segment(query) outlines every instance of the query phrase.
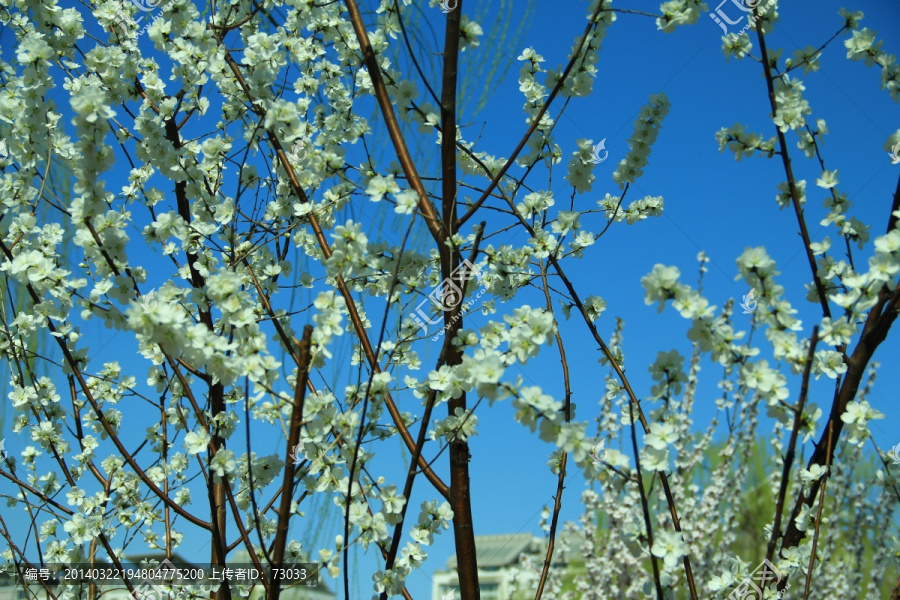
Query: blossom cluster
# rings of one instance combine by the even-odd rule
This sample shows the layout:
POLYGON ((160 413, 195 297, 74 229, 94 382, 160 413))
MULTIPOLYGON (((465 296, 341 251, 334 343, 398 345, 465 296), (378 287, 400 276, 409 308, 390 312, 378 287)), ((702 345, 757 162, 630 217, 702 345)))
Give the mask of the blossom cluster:
POLYGON ((620 161, 613 175, 613 179, 622 189, 627 184, 632 183, 643 174, 643 170, 647 165, 651 147, 656 140, 662 125, 663 120, 669 112, 670 103, 665 93, 661 92, 651 96, 648 104, 641 109, 635 123, 634 131, 628 141, 629 151, 625 158, 620 161))

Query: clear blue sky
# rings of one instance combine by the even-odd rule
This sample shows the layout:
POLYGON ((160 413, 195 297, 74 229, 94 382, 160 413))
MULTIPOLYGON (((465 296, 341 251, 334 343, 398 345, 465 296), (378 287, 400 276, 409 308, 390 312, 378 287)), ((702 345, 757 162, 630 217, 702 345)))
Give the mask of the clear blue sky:
MULTIPOLYGON (((615 224, 578 265, 570 262, 568 271, 580 293, 601 295, 609 305, 598 327, 607 340, 618 315, 625 319, 625 348, 628 373, 639 397, 650 390, 647 368, 660 350, 677 349, 686 357, 691 350, 684 334, 690 324, 669 308, 661 315, 644 303, 640 278, 659 262, 680 267, 685 282, 696 283, 697 252, 704 249, 711 259, 704 283, 705 296, 718 306, 749 291, 742 282, 735 282, 735 259, 748 246, 766 246, 781 271, 780 278, 808 333, 820 314, 803 299, 802 284, 811 279, 792 212, 779 210, 773 198, 783 175, 779 160, 748 158, 737 164, 729 151, 719 154, 714 132, 739 121, 768 138, 774 134, 760 65, 753 60, 727 62, 721 50, 720 29, 704 14, 698 24, 664 36, 647 16, 620 14, 607 34, 592 97, 571 102, 554 132, 566 158, 576 147, 576 138, 605 139, 610 159, 597 167, 593 192, 577 197, 577 207, 590 208, 607 193, 620 193, 610 176, 624 154, 637 112, 654 92, 665 91, 672 105, 643 177, 630 190, 627 202, 649 195, 665 197, 664 216, 630 226, 615 224)), ((840 170, 840 187, 854 201, 853 213, 872 226, 872 236, 883 234, 890 201, 900 170, 889 162, 881 145, 900 125, 900 109, 880 87, 880 70, 848 61, 840 38, 826 50, 820 72, 804 77, 813 118, 825 118, 830 130, 823 150, 828 168, 840 170)), ((537 533, 541 507, 551 505, 557 482, 545 464, 552 447, 514 422, 508 400, 478 412, 480 435, 470 440, 474 520, 477 535, 537 533)), ((877 30, 887 52, 900 54, 900 3, 896 0, 861 0, 854 3, 782 1, 781 18, 768 47, 785 47, 784 57, 807 45, 819 46, 841 26, 840 6, 865 12, 864 26, 877 30)), ((515 62, 482 112, 460 117, 466 139, 481 138, 477 149, 507 157, 524 131, 523 98, 516 83, 519 64, 515 62)), ((525 39, 513 41, 508 51, 513 59, 529 45, 545 57, 548 69, 564 64, 573 42, 584 31, 586 2, 539 1, 525 39)), ((596 363, 600 353, 575 319, 563 326, 580 420, 596 416, 606 370, 596 363)), ((897 331, 875 356, 884 365, 871 402, 888 417, 871 425, 880 447, 897 444, 898 335, 897 331)), ((797 177, 808 180, 807 220, 814 241, 833 233, 820 226, 822 191, 813 185, 821 170, 791 144, 797 177)), ((543 356, 521 370, 509 369, 561 399, 563 394, 556 348, 545 348, 543 356)), ((407 581, 416 600, 431 598, 431 571, 442 568, 454 549, 449 531, 429 549, 430 562, 407 581)), ((694 418, 702 426, 712 418, 718 370, 707 363, 700 375, 701 387, 694 418)), ((115 337, 94 325, 85 330, 105 336, 91 346, 101 360, 120 359, 128 372, 129 361, 122 358, 125 333, 115 337)), ((578 499, 584 484, 577 470, 564 491, 563 519, 576 519, 580 511, 578 499)), ((383 449, 375 464, 402 485, 403 467, 383 449)), ((414 513, 422 501, 436 497, 424 479, 419 479, 412 500, 414 513)), ((206 556, 209 542, 188 540, 181 550, 184 555, 206 556)), ((368 562, 359 566, 362 589, 354 597, 369 597, 368 562)), ((442 40, 440 9, 422 9, 442 40)), ((827 384, 813 387, 813 401, 828 408, 827 384)), ((324 525, 326 546, 342 526, 332 519, 324 525)), ((567 196, 562 167, 555 172, 554 191, 567 196)), ((439 347, 422 348, 423 365, 433 365, 439 347)), ((147 365, 135 360, 133 370, 141 383, 147 365)), ((272 440, 259 454, 282 450, 283 443, 272 440)), ((26 443, 7 439, 7 449, 17 454, 26 443)), ((547 183, 538 173, 529 182, 541 190, 547 183)), ((438 462, 438 470, 446 479, 446 453, 438 462)), ((64 92, 57 90, 57 102, 68 110, 64 92)), ((638 3, 617 2, 616 7, 638 8, 638 3)), ((400 409, 415 410, 410 397, 400 409)), ((522 234, 503 241, 524 243, 522 234)), ((551 113, 556 116, 562 104, 558 101, 551 113)), ((658 3, 640 3, 654 11, 658 3)), ((2 38, 5 54, 11 38, 2 38)), ((380 234, 373 225, 370 239, 380 234)), ((794 394, 800 383, 791 379, 794 394)), ((462 7, 469 14, 474 2, 462 7)), ((121 184, 111 175, 110 186, 121 184)), ((203 502, 195 495, 195 509, 203 502)))

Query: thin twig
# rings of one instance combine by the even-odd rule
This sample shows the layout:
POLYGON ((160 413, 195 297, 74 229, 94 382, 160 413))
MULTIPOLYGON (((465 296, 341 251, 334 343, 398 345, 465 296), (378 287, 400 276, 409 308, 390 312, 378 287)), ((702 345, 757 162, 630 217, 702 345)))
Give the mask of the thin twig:
MULTIPOLYGON (((779 491, 776 502, 775 515, 771 534, 767 549, 766 558, 771 562, 774 556, 777 540, 779 536, 783 509, 790 477, 791 468, 794 460, 795 450, 800 428, 803 421, 803 412, 808 392, 808 387, 812 364, 815 357, 815 349, 818 342, 818 326, 814 326, 811 336, 807 360, 802 377, 801 389, 791 434, 785 455, 779 491)), ((764 586, 768 582, 763 582, 764 586)))
POLYGON ((636 481, 640 494, 643 518, 647 529, 647 535, 649 551, 652 565, 657 596, 657 600, 664 600, 657 558, 652 552, 653 540, 652 524, 649 510, 649 506, 643 484, 642 470, 637 442, 634 414, 634 403, 629 403, 631 437, 632 445, 636 463, 636 481))
MULTIPOLYGON (((827 482, 827 478, 830 472, 832 459, 833 457, 829 453, 825 473, 820 491, 819 502, 814 530, 808 569, 806 575, 804 591, 802 599, 806 600, 809 598, 811 582, 816 555, 816 551, 820 528, 825 498, 825 494, 827 482)), ((832 438, 833 429, 833 425, 829 424, 829 429, 828 433, 829 439, 829 445, 832 438)))
MULTIPOLYGON (((561 510, 562 500, 568 457, 568 452, 564 452, 561 458, 553 510, 548 538, 548 543, 534 600, 540 600, 548 577, 555 545, 555 539, 561 510)), ((564 418, 567 423, 572 420, 571 399, 572 394, 570 374, 563 341, 558 329, 558 323, 556 324, 555 338, 558 345, 562 371, 565 397, 564 398, 564 418)), ((549 289, 546 264, 542 260, 541 265, 541 276, 547 311, 554 315, 554 321, 556 321, 549 289)))

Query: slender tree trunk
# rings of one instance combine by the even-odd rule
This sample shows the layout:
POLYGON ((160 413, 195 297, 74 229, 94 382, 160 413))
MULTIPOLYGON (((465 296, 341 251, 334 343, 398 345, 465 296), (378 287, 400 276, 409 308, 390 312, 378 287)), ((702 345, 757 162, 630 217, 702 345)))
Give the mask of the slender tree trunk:
MULTIPOLYGON (((226 484, 224 478, 216 482, 212 481, 212 473, 206 472, 210 479, 208 487, 212 528, 211 565, 224 568, 226 555, 226 484)), ((209 385, 209 404, 213 420, 210 424, 211 443, 208 452, 210 462, 218 451, 224 448, 224 439, 218 435, 215 423, 216 416, 225 412, 224 391, 221 382, 212 383, 212 377, 208 374, 204 374, 203 378, 209 385)), ((175 195, 179 215, 188 225, 192 219, 190 201, 187 194, 186 182, 182 181, 175 184, 175 195)), ((196 253, 188 252, 187 256, 191 277, 191 285, 198 290, 205 288, 205 278, 194 266, 198 259, 196 253)), ((166 137, 177 151, 182 146, 178 127, 173 118, 166 121, 166 137)), ((227 583, 223 583, 216 592, 211 592, 211 598, 218 600, 231 600, 230 588, 227 583)), ((214 327, 210 309, 199 307, 199 320, 212 332, 214 327)), ((199 420, 203 421, 202 415, 197 415, 199 420)))
MULTIPOLYGON (((296 465, 289 458, 298 444, 303 420, 303 413, 309 372, 311 339, 314 328, 310 325, 305 325, 302 339, 298 346, 298 367, 295 388, 294 400, 288 435, 287 456, 285 462, 285 469, 275 537, 273 544, 271 566, 275 569, 283 568, 283 563, 291 514, 291 508, 296 465)), ((279 600, 281 591, 281 582, 273 579, 271 589, 268 596, 269 600, 279 600)))
MULTIPOLYGON (((442 167, 442 210, 443 224, 440 248, 444 291, 444 320, 446 329, 444 340, 446 363, 451 366, 461 364, 462 352, 450 342, 463 325, 463 297, 470 272, 465 269, 458 270, 461 260, 458 249, 448 247, 445 241, 457 231, 459 226, 456 213, 456 137, 457 125, 455 120, 460 26, 462 4, 462 0, 447 16, 444 50, 444 64, 441 101, 442 131, 441 161, 442 167), (457 301, 451 303, 452 287, 456 287, 461 291, 457 301)), ((454 439, 450 442, 450 503, 454 513, 453 522, 460 595, 463 600, 480 600, 480 593, 471 501, 469 466, 470 454, 467 442, 454 439)), ((467 410, 466 393, 448 402, 448 411, 451 416, 458 409, 467 410)))
MULTIPOLYGON (((218 481, 211 483, 210 505, 213 528, 212 535, 211 564, 224 569, 227 548, 226 529, 227 524, 225 479, 222 478, 218 481)), ((210 397, 213 417, 225 411, 222 383, 217 383, 210 387, 210 397)), ((228 583, 222 583, 217 591, 210 595, 217 600, 231 600, 231 595, 228 583)), ((224 439, 214 433, 212 437, 212 448, 210 452, 210 460, 220 449, 224 449, 224 439)), ((216 431, 214 424, 212 431, 216 431)), ((208 477, 213 477, 211 472, 208 477)))

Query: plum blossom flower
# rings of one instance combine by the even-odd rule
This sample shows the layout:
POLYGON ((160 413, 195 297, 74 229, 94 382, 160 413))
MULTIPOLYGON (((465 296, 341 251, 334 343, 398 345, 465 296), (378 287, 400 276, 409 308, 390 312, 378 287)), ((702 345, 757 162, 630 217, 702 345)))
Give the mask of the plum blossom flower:
POLYGON ((220 449, 210 462, 210 470, 215 473, 216 476, 221 477, 234 471, 237 465, 234 453, 232 450, 224 449, 220 449))
POLYGON ((666 568, 670 570, 675 568, 682 557, 688 555, 688 546, 684 541, 682 532, 670 531, 660 531, 654 537, 654 541, 650 552, 655 556, 663 559, 666 568))
POLYGON ((647 446, 651 447, 657 450, 665 450, 669 445, 678 441, 680 436, 674 425, 667 423, 650 423, 650 432, 646 435, 644 440, 647 446))
POLYGON ((93 540, 100 534, 101 530, 100 524, 102 522, 99 516, 94 516, 86 518, 81 513, 75 513, 70 521, 67 521, 64 526, 64 530, 71 536, 73 543, 78 544, 93 540))
POLYGON ((848 441, 853 444, 862 445, 870 435, 868 428, 868 421, 871 420, 883 419, 885 415, 879 411, 871 407, 867 401, 863 400, 861 401, 852 401, 847 404, 846 410, 841 416, 841 420, 845 423, 849 425, 849 432, 848 441))
POLYGON ((210 436, 206 429, 201 427, 195 432, 188 433, 185 437, 185 446, 189 454, 194 455, 204 451, 207 449, 210 441, 210 436))
POLYGON ((645 298, 645 304, 650 305, 657 301, 659 301, 658 312, 662 312, 666 300, 676 298, 676 291, 688 287, 681 284, 679 284, 680 270, 674 266, 667 267, 661 264, 656 264, 653 268, 652 272, 641 279, 641 284, 646 289, 645 298))
POLYGON ((371 178, 365 191, 373 202, 378 202, 382 200, 385 195, 396 193, 401 190, 394 180, 394 175, 383 176, 377 175, 371 178))
POLYGON ((816 185, 825 189, 830 189, 836 186, 839 181, 837 177, 838 170, 831 171, 823 170, 822 174, 816 181, 816 185))
POLYGON ((653 471, 664 471, 668 470, 669 464, 668 446, 662 449, 658 449, 648 445, 643 450, 641 456, 641 461, 644 468, 653 471))

